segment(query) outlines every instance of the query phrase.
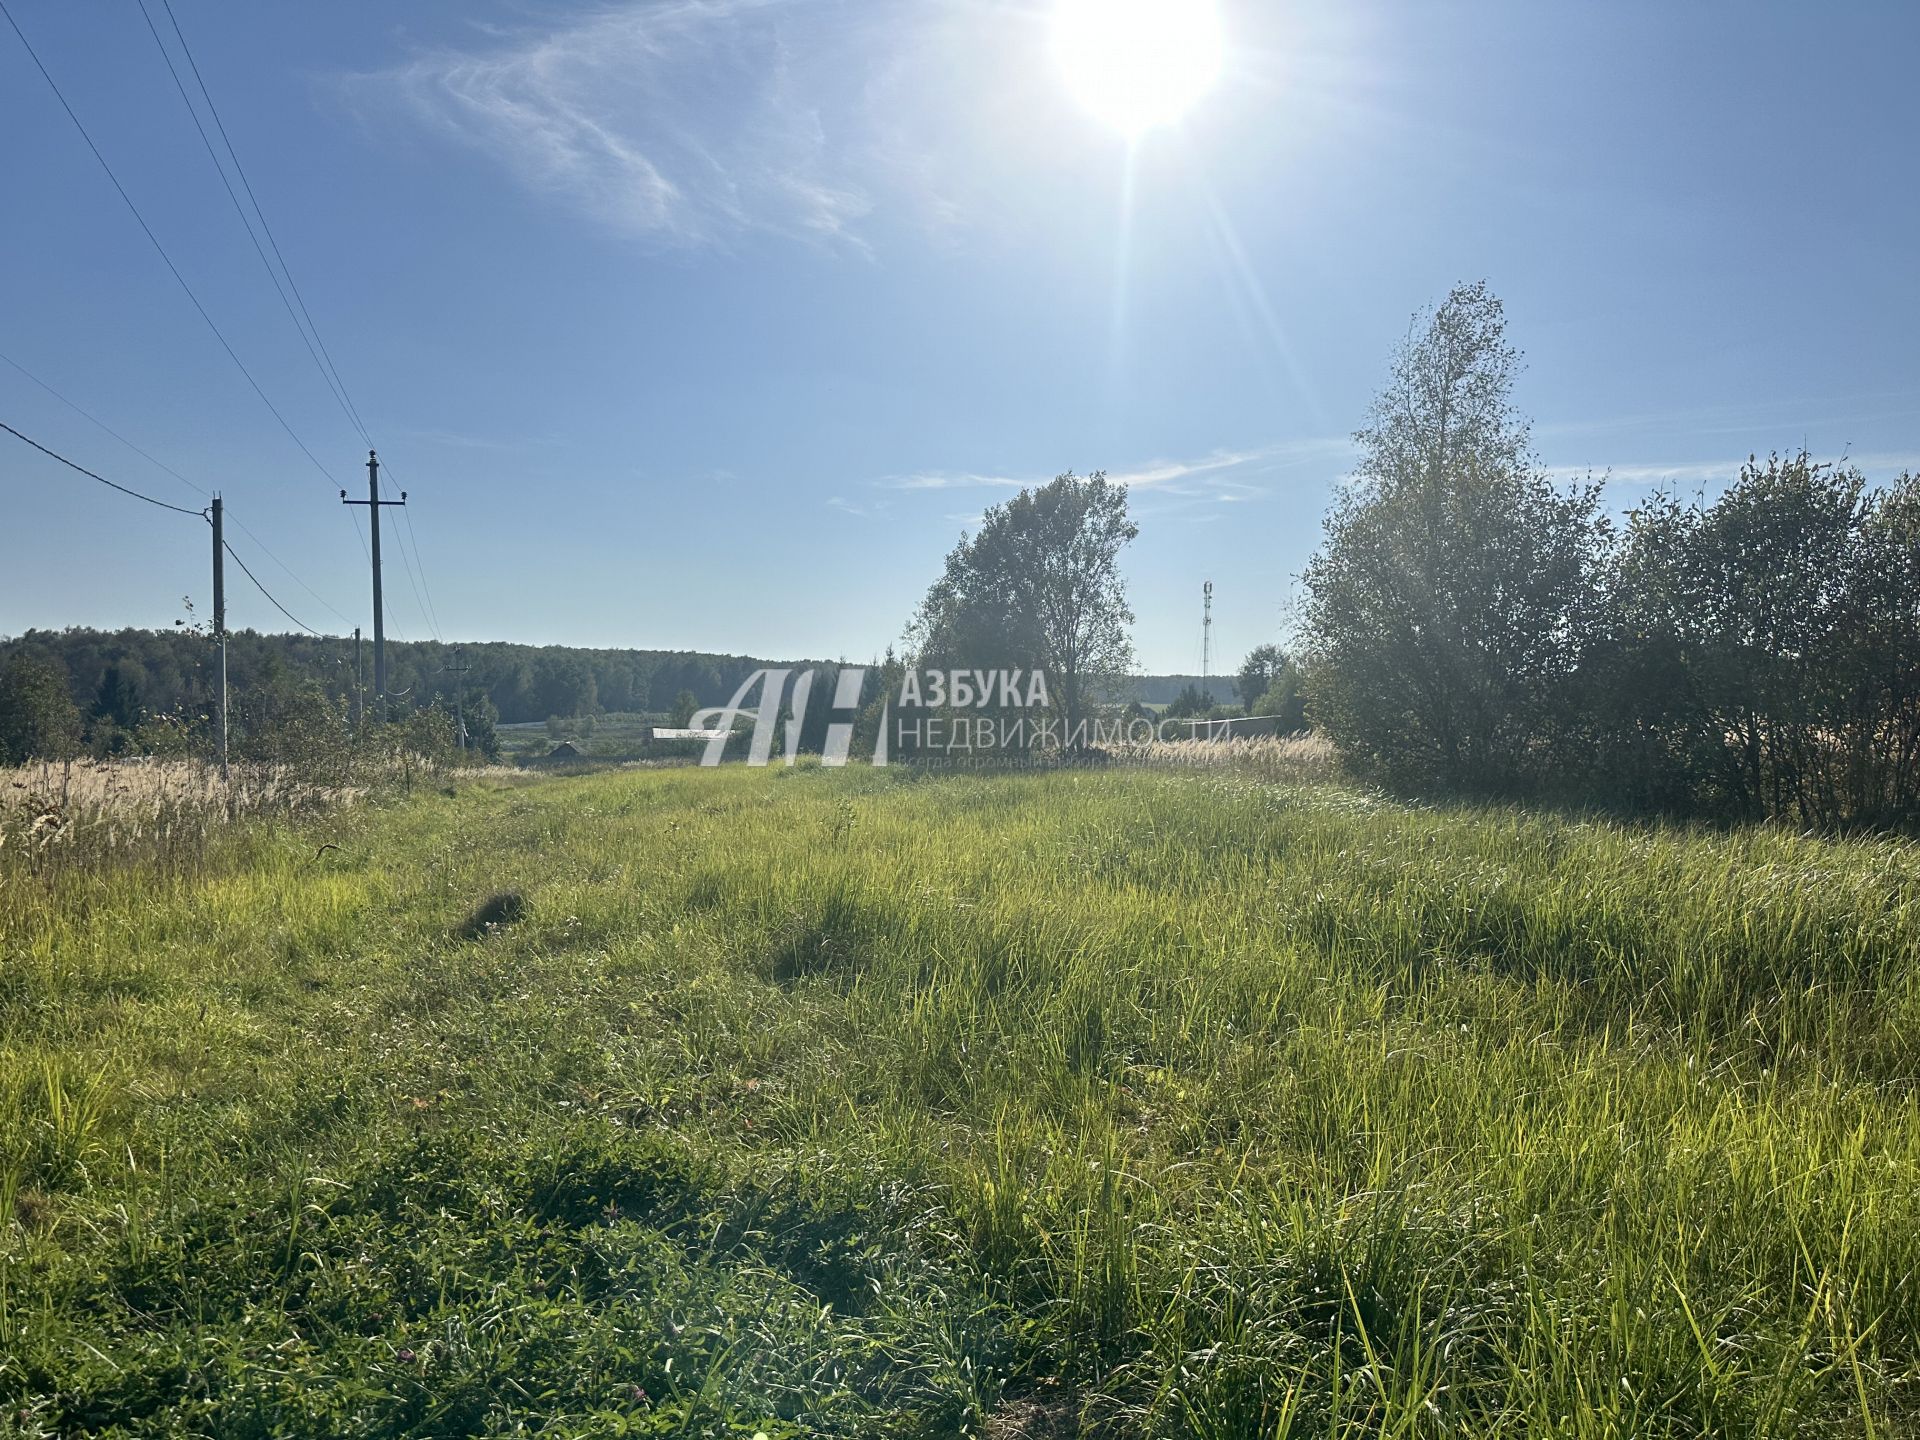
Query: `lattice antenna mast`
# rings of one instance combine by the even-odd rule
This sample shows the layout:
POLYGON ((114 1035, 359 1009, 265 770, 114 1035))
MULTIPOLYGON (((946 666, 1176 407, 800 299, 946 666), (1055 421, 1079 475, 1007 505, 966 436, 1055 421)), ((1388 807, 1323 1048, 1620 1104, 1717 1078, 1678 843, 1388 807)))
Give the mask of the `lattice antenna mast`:
POLYGON ((1213 584, 1210 580, 1203 583, 1203 620, 1202 689, 1205 693, 1210 678, 1211 642, 1213 584))

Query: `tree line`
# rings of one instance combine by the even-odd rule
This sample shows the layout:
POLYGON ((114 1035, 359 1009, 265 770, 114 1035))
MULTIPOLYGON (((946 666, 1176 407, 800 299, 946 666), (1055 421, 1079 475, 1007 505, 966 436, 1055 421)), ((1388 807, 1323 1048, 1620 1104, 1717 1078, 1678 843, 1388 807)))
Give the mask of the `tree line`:
POLYGON ((1482 283, 1456 288, 1406 342, 1357 440, 1360 458, 1307 571, 1303 658, 1307 711, 1356 769, 1399 787, 1569 799, 1650 811, 1827 826, 1904 824, 1920 818, 1920 477, 1908 474, 1875 488, 1849 463, 1818 463, 1808 453, 1752 458, 1717 496, 1688 498, 1658 489, 1616 518, 1605 509, 1602 483, 1556 484, 1532 454, 1528 427, 1511 402, 1518 355, 1506 341, 1503 308, 1482 283))
MULTIPOLYGON (((183 734, 203 751, 217 670, 207 628, 188 618, 172 630, 32 630, 0 643, 0 763, 86 751, 106 755, 164 747, 183 734)), ((454 708, 457 686, 470 733, 488 737, 493 723, 526 723, 612 711, 665 710, 688 696, 698 705, 720 705, 762 661, 743 656, 687 652, 530 646, 500 642, 464 644, 388 641, 389 707, 395 713, 454 708)), ((229 690, 235 723, 243 735, 265 734, 322 700, 346 717, 362 702, 371 709, 372 646, 346 638, 269 634, 246 630, 229 633, 229 690)))

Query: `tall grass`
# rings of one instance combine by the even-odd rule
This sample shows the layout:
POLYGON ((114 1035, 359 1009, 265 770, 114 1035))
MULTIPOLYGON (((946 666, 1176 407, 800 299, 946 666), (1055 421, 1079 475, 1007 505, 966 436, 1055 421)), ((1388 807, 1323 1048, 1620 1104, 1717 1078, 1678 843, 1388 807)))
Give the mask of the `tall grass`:
POLYGON ((27 1433, 603 1433, 1260 1435, 1886 1435, 1912 1427, 1920 1370, 1920 852, 1905 843, 1587 823, 1499 808, 1418 810, 1325 784, 1278 784, 1246 765, 977 776, 858 770, 620 772, 512 788, 490 781, 363 816, 332 852, 295 827, 244 831, 185 882, 133 864, 0 903, 0 1397, 27 1433), (487 895, 520 895, 512 924, 470 924, 487 895))
POLYGON ((179 862, 201 854, 212 834, 234 821, 299 817, 358 801, 366 794, 366 786, 318 780, 287 766, 237 765, 225 781, 216 765, 196 760, 125 759, 35 763, 0 772, 0 876, 27 868, 44 874, 125 862, 137 857, 179 862))
POLYGON ((1319 735, 1306 734, 1290 736, 1265 736, 1203 740, 1163 740, 1123 746, 1116 750, 1113 757, 1125 763, 1164 767, 1227 770, 1240 772, 1276 784, 1305 785, 1328 785, 1342 778, 1338 754, 1331 742, 1319 735))

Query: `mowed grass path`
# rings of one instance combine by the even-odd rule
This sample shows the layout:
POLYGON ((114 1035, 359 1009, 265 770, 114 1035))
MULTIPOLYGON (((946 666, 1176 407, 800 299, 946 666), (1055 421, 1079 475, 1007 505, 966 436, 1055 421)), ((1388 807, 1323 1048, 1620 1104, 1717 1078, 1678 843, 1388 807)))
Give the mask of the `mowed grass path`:
POLYGON ((1503 811, 1414 810, 1347 793, 1160 772, 918 777, 903 772, 727 769, 480 784, 316 826, 229 836, 197 870, 70 874, 52 886, 6 869, 0 904, 0 1435, 421 1435, 1900 1435, 1920 1425, 1920 859, 1906 844, 1625 828, 1503 811), (530 902, 522 920, 475 939, 462 926, 482 897, 511 887, 530 902))

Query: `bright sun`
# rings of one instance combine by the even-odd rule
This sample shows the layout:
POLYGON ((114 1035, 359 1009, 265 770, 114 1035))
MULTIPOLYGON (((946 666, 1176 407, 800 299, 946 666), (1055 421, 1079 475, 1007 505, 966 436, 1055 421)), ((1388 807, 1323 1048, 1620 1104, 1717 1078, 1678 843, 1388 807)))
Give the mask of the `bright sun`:
POLYGON ((1090 112, 1128 137, 1179 118, 1210 86, 1222 65, 1222 36, 1213 0, 1057 0, 1054 43, 1070 90, 1090 112))

